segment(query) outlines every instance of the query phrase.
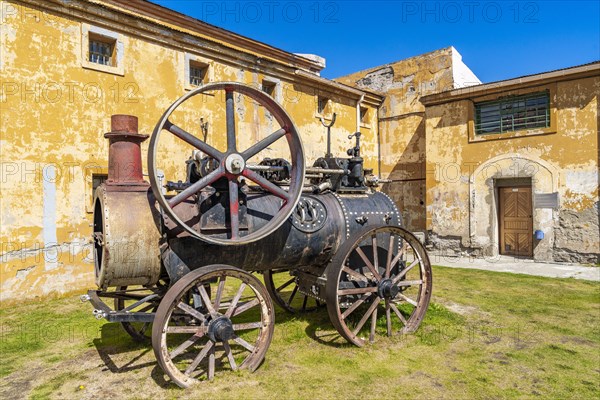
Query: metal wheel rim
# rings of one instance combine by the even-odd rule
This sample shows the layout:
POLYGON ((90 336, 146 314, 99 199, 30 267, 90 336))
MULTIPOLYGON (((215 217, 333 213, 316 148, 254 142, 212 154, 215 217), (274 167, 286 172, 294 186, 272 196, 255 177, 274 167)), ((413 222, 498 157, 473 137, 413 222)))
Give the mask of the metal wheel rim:
MULTIPOLYGON (((234 82, 221 82, 219 83, 210 83, 186 94, 173 103, 163 115, 157 124, 151 137, 148 153, 148 165, 150 182, 155 197, 165 213, 192 236, 209 243, 225 245, 232 245, 250 243, 264 238, 284 224, 295 208, 301 196, 305 173, 304 152, 298 131, 290 116, 273 98, 261 91, 246 85, 234 82), (289 189, 289 198, 275 216, 265 225, 256 231, 236 239, 221 239, 202 234, 194 230, 176 215, 162 192, 157 174, 156 155, 161 132, 169 122, 169 116, 185 101, 197 95, 211 90, 220 90, 233 91, 248 96, 263 105, 274 117, 283 129, 287 131, 285 135, 290 149, 292 161, 292 168, 289 189)), ((246 167, 242 176, 253 181, 259 178, 246 167)), ((219 163, 224 164, 229 152, 222 153, 207 145, 207 146, 223 156, 219 163)), ((276 131, 264 140, 274 135, 279 131, 276 131)), ((222 176, 226 175, 225 171, 221 170, 222 176)), ((247 152, 252 149, 246 149, 243 153, 247 152)), ((214 180, 205 185, 210 185, 214 180)), ((230 179, 230 189, 232 183, 230 179)))
MULTIPOLYGON (((420 324, 425 314, 431 297, 432 279, 431 265, 424 247, 414 235, 401 227, 383 225, 367 227, 357 232, 341 246, 328 267, 327 276, 327 306, 330 319, 342 337, 354 345, 363 346, 368 340, 358 335, 368 326, 370 333, 368 341, 374 342, 378 312, 382 305, 385 310, 387 330, 387 335, 391 336, 393 330, 389 321, 393 318, 398 318, 404 326, 399 333, 410 333, 415 331, 420 324), (372 237, 372 233, 379 234, 384 232, 390 232, 402 239, 415 251, 420 261, 411 267, 410 264, 405 266, 409 271, 417 267, 421 277, 422 283, 418 284, 419 288, 417 299, 411 299, 415 304, 411 314, 402 321, 399 315, 398 307, 394 304, 394 300, 390 301, 380 297, 373 284, 367 285, 372 292, 356 290, 356 295, 362 296, 358 299, 366 298, 355 308, 354 302, 350 307, 340 307, 340 280, 342 273, 346 273, 344 267, 348 258, 366 237, 372 237), (358 323, 358 333, 355 326, 351 327, 346 323, 347 318, 360 307, 366 307, 368 304, 368 308, 358 323), (348 314, 344 315, 349 310, 348 314)), ((382 260, 386 266, 394 261, 397 254, 391 259, 377 260, 380 268, 382 260)), ((401 269, 400 272, 394 278, 401 274, 401 269)), ((401 276, 399 282, 403 281, 401 276)))
MULTIPOLYGON (((216 349, 221 346, 224 352, 222 366, 228 362, 232 370, 239 369, 246 369, 253 371, 260 365, 271 342, 274 328, 274 312, 272 303, 264 286, 259 280, 250 274, 240 269, 225 265, 211 265, 191 272, 177 282, 167 293, 158 308, 153 326, 152 339, 153 347, 158 363, 167 375, 180 387, 187 387, 199 381, 193 376, 199 364, 187 372, 199 356, 198 364, 208 358, 208 367, 201 375, 213 380, 216 366, 216 349), (233 357, 232 347, 238 343, 236 339, 227 340, 217 343, 208 338, 208 325, 204 324, 193 325, 198 331, 187 330, 188 326, 168 325, 173 313, 180 301, 191 288, 202 286, 205 282, 215 278, 219 278, 219 287, 223 275, 227 279, 237 279, 251 289, 255 296, 254 300, 243 303, 236 301, 234 297, 228 307, 233 304, 231 319, 236 317, 253 308, 260 311, 261 316, 260 327, 246 329, 259 329, 255 343, 246 343, 254 349, 246 348, 247 354, 242 362, 231 361, 229 354, 233 357), (201 333, 188 348, 205 337, 206 341, 199 353, 194 352, 195 358, 185 371, 180 370, 172 359, 181 356, 187 348, 183 349, 181 353, 177 353, 182 346, 201 333), (185 335, 190 338, 169 352, 169 328, 186 330, 185 335), (256 300, 255 306, 248 305, 256 300), (231 342, 225 345, 224 341, 231 342), (236 313, 244 308, 239 314, 236 313)), ((217 288, 212 306, 217 307, 214 311, 224 307, 223 298, 217 288)), ((209 320, 208 315, 200 311, 209 320)), ((208 306, 206 312, 210 313, 208 306)), ((219 319, 213 317, 212 321, 219 319)))

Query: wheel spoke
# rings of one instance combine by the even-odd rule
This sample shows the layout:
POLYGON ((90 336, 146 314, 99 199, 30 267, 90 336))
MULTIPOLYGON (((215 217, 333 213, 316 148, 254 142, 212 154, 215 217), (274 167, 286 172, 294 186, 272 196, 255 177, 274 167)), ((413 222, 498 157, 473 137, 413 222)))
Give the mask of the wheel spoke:
POLYGON ((197 284, 196 286, 198 289, 201 296, 203 302, 209 313, 213 316, 217 314, 216 310, 213 307, 212 302, 203 284, 197 284))
POLYGON ((229 318, 231 318, 232 315, 235 310, 240 298, 241 298, 242 294, 246 287, 246 283, 241 283, 241 284, 228 309, 226 312, 225 316, 229 318))
POLYGON ((234 341, 242 346, 251 352, 254 352, 255 348, 255 347, 250 344, 246 341, 238 336, 235 336, 233 339, 234 341))
POLYGON ((286 129, 281 128, 260 141, 249 148, 243 152, 241 154, 245 161, 251 158, 275 142, 282 137, 287 133, 286 129))
POLYGON ((170 207, 172 208, 179 204, 191 196, 207 186, 213 183, 224 175, 224 171, 221 166, 216 169, 190 186, 167 201, 170 207))
MULTIPOLYGON (((372 237, 373 261, 374 268, 378 273, 379 267, 378 253, 377 248, 378 250, 377 243, 377 238, 376 234, 373 234, 372 237)), ((379 279, 380 281, 381 277, 379 274, 379 279)))
POLYGON ((399 281, 416 265, 420 262, 420 259, 416 259, 418 260, 413 261, 410 265, 401 271, 397 276, 392 279, 393 283, 394 284, 398 284, 399 281))
POLYGON ((408 281, 401 281, 396 284, 399 286, 412 286, 421 285, 423 284, 423 280, 412 280, 408 281))
POLYGON ((198 340, 202 337, 204 336, 205 332, 200 331, 202 332, 198 332, 192 336, 180 345, 174 350, 169 355, 171 359, 175 358, 192 345, 198 340))
POLYGON ((235 324, 233 326, 233 330, 237 332, 238 331, 248 330, 253 329, 261 328, 263 327, 263 323, 262 321, 258 321, 258 322, 245 323, 235 324))
POLYGON ((219 281, 219 282, 215 299, 214 308, 217 312, 220 308, 221 300, 225 283, 226 279, 226 275, 222 275, 219 281))
POLYGON ((180 309, 196 318, 202 322, 205 322, 205 318, 204 315, 192 307, 187 304, 181 302, 176 306, 180 309))
POLYGON ((229 193, 230 215, 231 239, 238 239, 239 235, 239 209, 238 188, 238 184, 236 180, 229 180, 229 193))
POLYGON ((393 335, 392 334, 392 328, 391 317, 390 306, 390 302, 387 298, 385 301, 386 320, 387 334, 389 336, 393 335))
POLYGON ((233 314, 232 313, 232 317, 234 317, 241 314, 246 311, 254 307, 259 304, 259 300, 256 298, 252 300, 244 303, 235 308, 235 310, 233 314))
POLYGON ((288 286, 295 281, 295 277, 292 277, 291 279, 276 289, 277 292, 279 292, 288 286))
POLYGON ((138 331, 139 334, 143 336, 145 336, 145 334, 147 330, 150 325, 150 322, 145 322, 142 326, 138 331))
POLYGON ((290 297, 289 298, 287 304, 288 306, 291 305, 292 301, 296 294, 298 289, 298 286, 295 286, 292 292, 290 297))
POLYGON ((381 280, 381 276, 370 261, 366 256, 360 247, 356 247, 355 250, 359 255, 368 268, 377 280, 381 280))
POLYGON ((400 293, 397 296, 399 297, 410 304, 416 307, 418 306, 418 303, 415 301, 400 293))
POLYGON ((254 182, 264 189, 287 202, 290 198, 288 192, 287 192, 278 186, 272 183, 255 172, 247 168, 243 171, 242 175, 254 182))
POLYGON ((405 318, 394 304, 390 302, 389 304, 391 308, 401 321, 405 326, 407 325, 407 321, 405 318))
POLYGON ((341 316, 341 320, 346 318, 363 303, 370 297, 374 294, 372 293, 368 293, 352 304, 352 306, 347 309, 346 310, 341 316))
POLYGON ((165 129, 184 141, 200 150, 209 156, 219 161, 221 161, 223 157, 223 153, 222 153, 216 149, 170 122, 171 121, 167 121, 164 126, 164 130, 165 129))
POLYGON ((213 343, 212 341, 208 341, 192 362, 188 367, 185 372, 186 375, 190 375, 197 367, 207 354, 212 348, 213 347, 213 343))
POLYGON ((363 294, 368 293, 372 293, 377 292, 378 288, 374 286, 369 286, 371 287, 346 289, 338 290, 338 296, 345 295, 363 294))
POLYGON ((394 243, 394 236, 391 232, 390 234, 390 238, 387 257, 385 274, 384 277, 389 279, 390 275, 392 266, 392 259, 394 243))
POLYGON ((209 354, 208 379, 211 380, 214 378, 215 370, 215 350, 214 346, 210 349, 209 354))
POLYGON ((368 319, 374 311, 378 305, 380 298, 378 295, 373 301, 371 305, 367 311, 365 313, 355 328, 354 329, 352 334, 357 335, 368 319))
POLYGON ((235 123, 235 119, 233 90, 226 88, 226 119, 227 141, 227 147, 229 152, 233 152, 236 151, 236 142, 235 123))
POLYGON ((342 271, 347 273, 347 274, 352 276, 356 279, 360 281, 368 282, 368 278, 362 274, 346 266, 345 265, 342 269, 342 271))
POLYGON ((165 329, 167 333, 187 333, 196 334, 202 332, 202 333, 206 333, 206 328, 203 326, 169 326, 165 329))
POLYGON ((403 246, 400 250, 398 255, 392 260, 390 267, 390 271, 392 270, 402 257, 403 256, 405 251, 405 247, 403 246))
POLYGON ((237 371, 237 366, 230 346, 228 341, 223 341, 223 346, 225 351, 231 367, 233 371, 237 371))
POLYGON ((377 316, 377 308, 376 306, 371 316, 371 326, 369 339, 370 343, 373 343, 375 339, 375 335, 377 316))

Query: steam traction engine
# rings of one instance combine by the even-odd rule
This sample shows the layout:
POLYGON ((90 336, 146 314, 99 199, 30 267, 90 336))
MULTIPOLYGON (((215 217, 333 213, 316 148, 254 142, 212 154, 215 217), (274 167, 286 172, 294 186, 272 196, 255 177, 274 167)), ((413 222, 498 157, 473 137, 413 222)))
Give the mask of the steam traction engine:
POLYGON ((95 264, 98 289, 82 297, 92 303, 96 317, 119 323, 136 341, 151 340, 158 363, 177 385, 184 387, 203 379, 212 379, 216 370, 257 369, 264 357, 273 335, 275 316, 273 301, 287 312, 300 313, 326 307, 332 324, 343 338, 359 347, 378 336, 416 331, 425 313, 431 296, 431 270, 428 257, 421 243, 401 226, 401 216, 394 203, 385 194, 372 190, 378 180, 364 171, 360 152, 360 133, 354 134, 356 145, 348 151, 349 158, 334 158, 330 153, 306 168, 299 134, 288 114, 266 93, 238 83, 212 83, 186 94, 172 105, 160 119, 152 135, 148 155, 150 185, 142 179, 140 143, 148 137, 137 133, 137 118, 129 116, 112 116, 112 132, 105 135, 110 140, 108 180, 95 192, 94 221, 95 264), (224 93, 227 150, 220 151, 173 123, 172 115, 180 105, 197 95, 224 93), (244 151, 237 147, 234 96, 246 96, 264 107, 281 127, 244 151), (196 150, 188 161, 186 181, 164 182, 159 168, 159 138, 172 134, 168 140, 181 140, 196 150), (265 159, 249 162, 278 141, 286 143, 291 159, 265 159))

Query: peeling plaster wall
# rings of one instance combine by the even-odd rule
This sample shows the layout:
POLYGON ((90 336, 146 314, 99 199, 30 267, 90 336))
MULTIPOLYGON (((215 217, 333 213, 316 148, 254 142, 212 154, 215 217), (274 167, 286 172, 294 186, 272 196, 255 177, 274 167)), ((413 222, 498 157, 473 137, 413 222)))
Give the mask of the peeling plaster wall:
MULTIPOLYGON (((317 118, 317 95, 325 93, 331 100, 330 111, 337 113, 337 122, 332 131, 332 151, 341 155, 353 144, 346 136, 356 131, 357 99, 344 91, 317 87, 315 83, 294 75, 294 68, 264 60, 260 63, 245 61, 249 58, 235 49, 193 38, 196 47, 183 46, 182 34, 101 8, 103 19, 84 20, 73 12, 60 14, 33 9, 20 2, 4 1, 3 5, 16 11, 4 14, 1 32, 0 143, 0 204, 0 302, 83 290, 94 286, 93 252, 90 244, 92 216, 92 174, 107 172, 108 142, 102 135, 110 130, 110 116, 114 114, 130 114, 138 116, 140 133, 149 134, 165 110, 186 91, 185 65, 187 51, 208 61, 212 81, 236 80, 259 86, 266 77, 279 83, 275 96, 295 122, 302 136, 307 165, 325 153, 326 142, 325 129, 317 118), (96 24, 119 34, 122 45, 123 74, 109 73, 82 67, 82 26, 84 22, 92 25, 96 24), (155 40, 139 36, 142 24, 157 32, 155 40)), ((200 135, 199 123, 200 117, 209 122, 207 142, 219 148, 225 148, 225 95, 202 95, 194 98, 173 117, 176 123, 193 134, 200 135)), ((238 97, 236 101, 239 146, 245 148, 279 128, 265 109, 251 100, 238 97)), ((162 133, 158 164, 169 180, 185 180, 185 161, 191 154, 191 150, 173 137, 162 133)), ((366 102, 361 106, 369 108, 370 128, 363 131, 363 152, 367 168, 377 169, 377 106, 366 102)), ((290 154, 281 140, 260 157, 275 157, 290 154)), ((146 141, 142 146, 144 174, 148 145, 146 141)), ((87 11, 99 6, 87 4, 87 11)))
MULTIPOLYGON (((405 225, 411 231, 425 231, 425 184, 426 170, 425 165, 426 151, 425 128, 425 108, 419 100, 425 95, 452 89, 456 86, 457 67, 461 78, 468 69, 462 62, 460 54, 452 47, 436 51, 356 73, 336 79, 337 81, 360 88, 370 89, 387 95, 379 112, 379 120, 381 155, 381 176, 394 181, 383 185, 383 189, 397 204, 402 211, 405 225), (459 64, 454 68, 453 60, 459 64)), ((468 77, 472 82, 461 82, 462 87, 479 82, 472 72, 468 77)))
POLYGON ((533 193, 559 193, 559 209, 533 208, 533 230, 541 229, 546 237, 540 241, 534 240, 534 259, 596 263, 600 255, 600 237, 598 206, 599 108, 600 76, 582 78, 548 83, 543 85, 505 92, 492 97, 550 89, 551 127, 545 131, 534 130, 519 133, 512 137, 495 138, 491 135, 474 140, 469 125, 472 121, 473 103, 469 100, 450 101, 446 103, 428 106, 426 110, 427 174, 427 229, 431 231, 431 239, 437 247, 468 251, 477 254, 492 257, 498 256, 498 235, 497 198, 494 180, 504 178, 531 178, 533 193))

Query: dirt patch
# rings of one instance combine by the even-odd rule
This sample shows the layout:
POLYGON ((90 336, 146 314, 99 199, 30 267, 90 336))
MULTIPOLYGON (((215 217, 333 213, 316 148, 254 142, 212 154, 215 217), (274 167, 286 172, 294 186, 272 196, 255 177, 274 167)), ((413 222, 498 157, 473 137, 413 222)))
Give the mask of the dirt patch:
POLYGON ((442 301, 441 303, 450 311, 463 316, 476 316, 480 317, 485 316, 490 316, 489 313, 483 311, 478 307, 470 305, 459 304, 454 302, 448 301, 442 301))

